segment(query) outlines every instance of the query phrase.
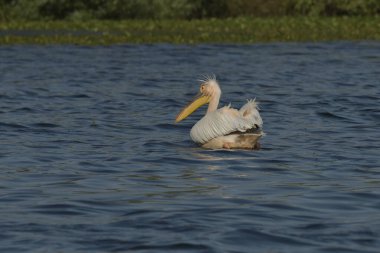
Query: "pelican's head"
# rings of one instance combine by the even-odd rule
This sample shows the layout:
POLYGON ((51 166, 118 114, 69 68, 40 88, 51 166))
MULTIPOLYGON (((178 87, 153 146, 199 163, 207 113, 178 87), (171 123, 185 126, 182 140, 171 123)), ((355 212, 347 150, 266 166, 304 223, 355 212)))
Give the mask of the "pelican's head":
POLYGON ((187 117, 196 110, 203 105, 207 103, 210 103, 215 102, 213 103, 214 105, 216 101, 216 105, 215 109, 216 109, 219 99, 221 95, 221 91, 215 77, 211 77, 213 78, 208 78, 205 80, 201 80, 200 91, 192 101, 186 106, 185 106, 177 116, 175 122, 179 122, 187 117))

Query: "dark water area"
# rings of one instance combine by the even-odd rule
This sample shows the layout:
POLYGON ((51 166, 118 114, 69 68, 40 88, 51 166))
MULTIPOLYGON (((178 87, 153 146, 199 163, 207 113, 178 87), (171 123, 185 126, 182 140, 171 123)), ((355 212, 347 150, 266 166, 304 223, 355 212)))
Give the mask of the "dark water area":
POLYGON ((0 252, 296 252, 380 252, 380 42, 339 42, 334 43, 304 43, 241 45, 119 45, 102 47, 66 46, 0 46, 0 252), (211 72, 217 75, 223 92, 221 105, 242 106, 246 100, 255 97, 259 101, 266 134, 258 151, 235 150, 231 151, 200 149, 189 139, 190 127, 206 112, 204 107, 179 124, 174 124, 175 115, 198 92, 199 84, 196 80, 211 72))

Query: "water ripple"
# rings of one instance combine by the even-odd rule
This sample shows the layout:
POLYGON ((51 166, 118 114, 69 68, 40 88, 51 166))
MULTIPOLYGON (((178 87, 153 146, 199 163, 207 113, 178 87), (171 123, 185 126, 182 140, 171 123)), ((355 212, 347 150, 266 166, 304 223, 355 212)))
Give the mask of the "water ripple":
POLYGON ((247 45, 122 45, 95 47, 67 45, 45 46, 25 45, 1 47, 0 128, 0 178, 1 252, 58 252, 64 250, 68 252, 124 252, 128 251, 149 252, 362 252, 375 253, 380 247, 379 199, 380 173, 378 169, 380 145, 379 123, 380 117, 378 80, 380 65, 377 57, 380 47, 376 42, 333 42, 327 43, 282 43, 247 45), (206 112, 203 107, 178 125, 174 123, 175 115, 199 90, 197 79, 208 73, 216 73, 223 90, 221 105, 230 104, 238 108, 248 99, 256 97, 260 104, 266 136, 262 138, 262 148, 256 151, 240 150, 204 150, 192 142, 189 135, 191 127, 206 112))

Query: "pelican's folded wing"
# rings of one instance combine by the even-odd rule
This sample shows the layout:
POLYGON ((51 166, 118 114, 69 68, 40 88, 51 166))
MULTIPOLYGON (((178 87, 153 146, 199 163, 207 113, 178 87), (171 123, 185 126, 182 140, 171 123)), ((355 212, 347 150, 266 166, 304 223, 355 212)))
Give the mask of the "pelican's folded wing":
MULTIPOLYGON (((203 144, 217 137, 227 135, 233 132, 239 131, 240 132, 245 132, 250 129, 257 127, 261 127, 262 121, 260 116, 256 108, 254 101, 247 102, 252 104, 247 107, 243 110, 238 111, 238 110, 230 108, 230 106, 226 106, 217 110, 213 112, 208 113, 199 121, 195 124, 191 130, 190 135, 193 141, 200 144, 203 144)), ((245 104, 242 109, 246 106, 245 104)))

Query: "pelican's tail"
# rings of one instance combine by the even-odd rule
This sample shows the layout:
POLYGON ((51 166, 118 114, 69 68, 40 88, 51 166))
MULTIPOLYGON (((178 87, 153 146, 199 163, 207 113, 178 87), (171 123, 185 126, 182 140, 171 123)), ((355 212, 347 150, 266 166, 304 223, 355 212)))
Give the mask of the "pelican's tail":
POLYGON ((254 100, 256 99, 251 99, 247 101, 247 102, 239 111, 242 115, 245 118, 249 120, 252 124, 253 125, 257 125, 258 128, 262 128, 263 122, 261 117, 259 113, 258 103, 254 100))

